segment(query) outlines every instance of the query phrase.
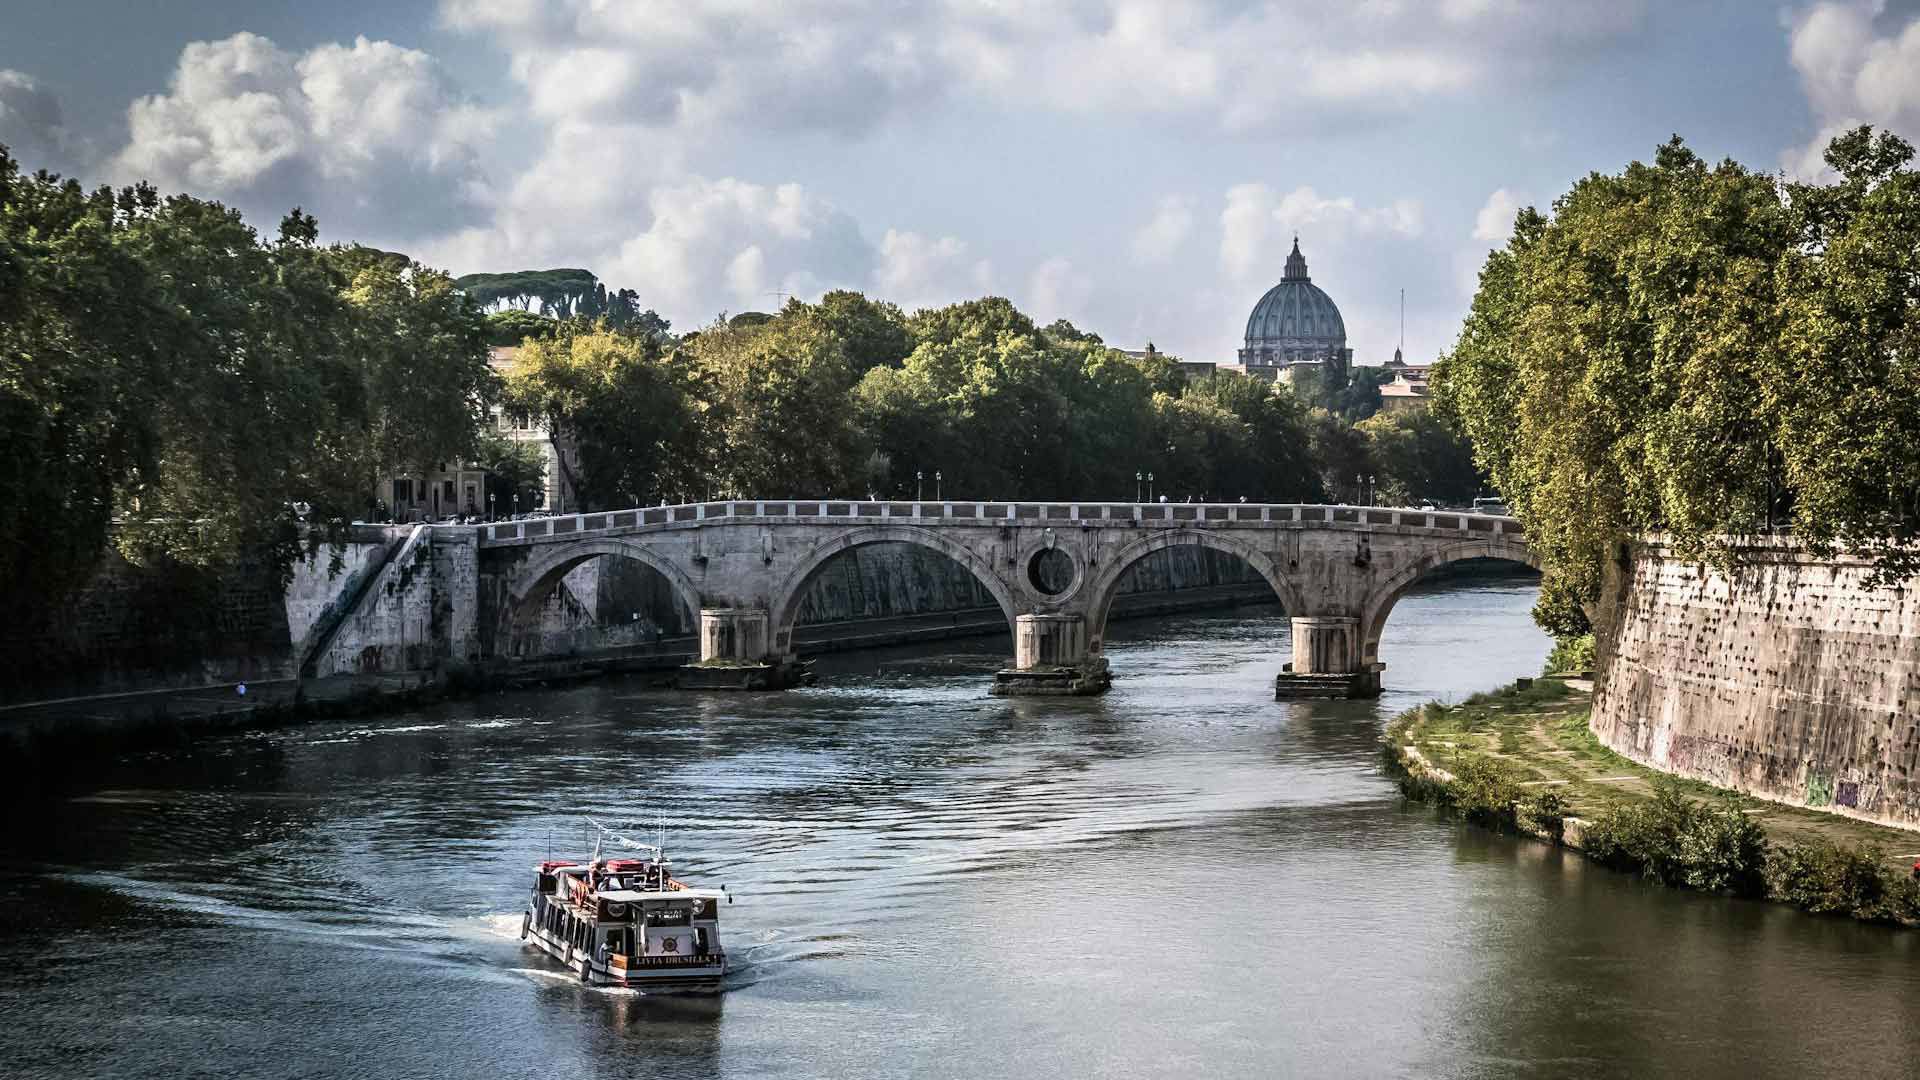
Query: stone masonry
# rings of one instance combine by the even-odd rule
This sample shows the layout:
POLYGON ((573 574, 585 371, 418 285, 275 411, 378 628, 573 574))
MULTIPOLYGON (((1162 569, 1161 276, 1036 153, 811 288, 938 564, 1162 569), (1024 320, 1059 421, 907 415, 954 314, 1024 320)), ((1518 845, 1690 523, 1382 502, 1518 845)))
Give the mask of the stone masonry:
POLYGON ((1890 589, 1869 587, 1869 566, 1853 558, 1815 559, 1778 542, 1759 541, 1745 548, 1731 574, 1679 559, 1661 543, 1638 544, 1621 566, 1613 567, 1597 623, 1600 650, 1592 728, 1602 743, 1646 765, 1757 796, 1920 829, 1920 592, 1911 581, 1890 589))

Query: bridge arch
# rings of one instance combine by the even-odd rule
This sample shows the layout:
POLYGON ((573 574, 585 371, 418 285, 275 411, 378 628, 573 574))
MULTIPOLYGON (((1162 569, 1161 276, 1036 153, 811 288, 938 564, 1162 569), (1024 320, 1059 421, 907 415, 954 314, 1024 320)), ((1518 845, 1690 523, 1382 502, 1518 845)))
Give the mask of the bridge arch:
POLYGON ((1149 555, 1176 547, 1199 546, 1241 558, 1256 570, 1273 589, 1283 608, 1290 614, 1301 613, 1306 609, 1298 587, 1269 553, 1251 543, 1225 533, 1198 529, 1154 530, 1122 545, 1105 557, 1084 588, 1087 599, 1087 637, 1090 650, 1098 652, 1102 647, 1108 615, 1121 579, 1130 568, 1149 555))
POLYGON ((591 559, 608 556, 632 560, 650 568, 666 580, 682 609, 690 628, 696 626, 701 603, 699 590, 690 577, 668 560, 639 543, 618 538, 598 538, 534 549, 534 554, 509 578, 506 628, 518 627, 527 614, 541 607, 548 595, 568 573, 591 559))
POLYGON ((1020 605, 1014 591, 996 571, 990 558, 929 528, 900 524, 887 524, 852 529, 816 546, 786 577, 772 595, 769 628, 776 655, 791 655, 794 626, 807 591, 824 567, 835 558, 854 549, 878 543, 902 543, 931 550, 966 568, 994 599, 1006 619, 1011 633, 1020 605))
POLYGON ((1363 602, 1361 624, 1363 634, 1361 644, 1363 664, 1378 660, 1379 642, 1387 620, 1401 596, 1427 573, 1456 562, 1479 558, 1492 559, 1522 564, 1539 570, 1540 562, 1527 545, 1503 538, 1496 537, 1460 542, 1426 552, 1373 587, 1363 602))

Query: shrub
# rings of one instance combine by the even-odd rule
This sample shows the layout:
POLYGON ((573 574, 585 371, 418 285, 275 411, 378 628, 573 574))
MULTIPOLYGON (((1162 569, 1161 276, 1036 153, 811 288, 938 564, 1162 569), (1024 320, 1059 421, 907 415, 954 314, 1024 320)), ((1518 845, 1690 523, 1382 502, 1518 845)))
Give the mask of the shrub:
POLYGON ((1763 831, 1733 804, 1703 805, 1691 802, 1672 781, 1657 782, 1652 800, 1619 807, 1600 815, 1585 831, 1585 849, 1592 858, 1609 866, 1638 872, 1665 885, 1757 896, 1764 890, 1768 846, 1763 831))
POLYGON ((1469 821, 1490 826, 1512 826, 1515 822, 1515 805, 1522 793, 1514 770, 1503 763, 1475 755, 1467 759, 1458 766, 1448 799, 1469 821))
POLYGON ((1542 831, 1556 839, 1561 836, 1567 811, 1567 805, 1561 793, 1553 788, 1543 788, 1520 799, 1515 807, 1515 816, 1518 824, 1529 829, 1542 831))
POLYGON ((1596 662, 1595 642, 1592 632, 1575 636, 1557 637, 1543 668, 1544 675, 1559 672, 1588 671, 1594 669, 1596 662))
POLYGON ((1697 806, 1680 838, 1680 860, 1686 884, 1695 889, 1745 896, 1759 896, 1765 893, 1764 871, 1768 846, 1764 830, 1729 801, 1718 805, 1697 806))
POLYGON ((1882 853, 1868 849, 1840 846, 1822 840, 1791 844, 1772 852, 1764 871, 1769 896, 1812 913, 1847 915, 1865 920, 1913 923, 1920 920, 1920 882, 1885 865, 1882 853))

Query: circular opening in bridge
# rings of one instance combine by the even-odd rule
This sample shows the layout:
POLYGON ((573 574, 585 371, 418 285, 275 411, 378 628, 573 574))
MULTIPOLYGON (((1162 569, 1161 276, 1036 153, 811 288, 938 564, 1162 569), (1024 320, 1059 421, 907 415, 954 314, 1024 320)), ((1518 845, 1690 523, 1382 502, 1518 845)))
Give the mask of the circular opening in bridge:
POLYGON ((1044 548, 1035 553, 1028 564, 1028 576, 1032 587, 1046 595, 1057 595, 1065 591, 1071 586, 1074 576, 1074 562, 1066 553, 1055 548, 1044 548))

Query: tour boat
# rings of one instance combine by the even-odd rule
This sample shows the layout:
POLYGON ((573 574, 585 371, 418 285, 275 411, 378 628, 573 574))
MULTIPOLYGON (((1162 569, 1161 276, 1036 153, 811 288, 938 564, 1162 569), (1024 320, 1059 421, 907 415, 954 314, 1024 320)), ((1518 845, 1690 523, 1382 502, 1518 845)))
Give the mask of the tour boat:
POLYGON ((558 960, 587 985, 635 988, 650 993, 717 993, 728 965, 718 932, 718 906, 730 897, 724 890, 698 890, 674 878, 660 846, 633 842, 596 825, 601 833, 587 862, 547 861, 540 863, 521 933, 523 940, 558 960), (639 857, 602 858, 602 846, 609 840, 639 857))

